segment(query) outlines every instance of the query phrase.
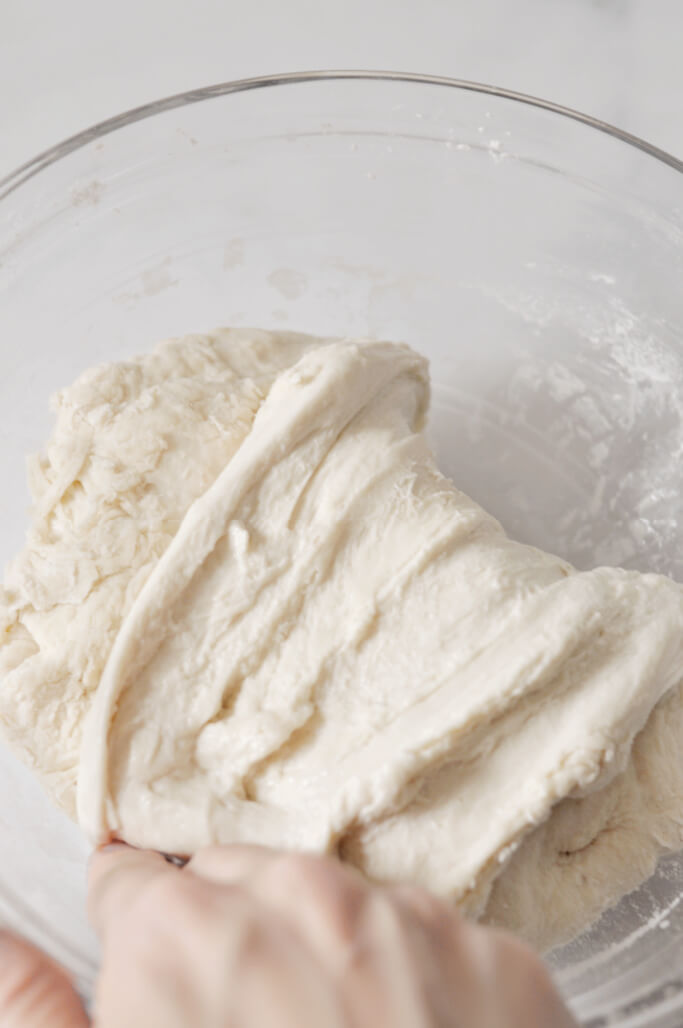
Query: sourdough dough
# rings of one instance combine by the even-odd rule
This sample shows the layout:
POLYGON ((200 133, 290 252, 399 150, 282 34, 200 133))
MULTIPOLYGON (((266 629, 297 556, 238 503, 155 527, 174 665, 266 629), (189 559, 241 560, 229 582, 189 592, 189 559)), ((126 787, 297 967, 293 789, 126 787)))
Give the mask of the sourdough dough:
POLYGON ((46 452, 29 465, 35 511, 25 550, 8 568, 0 604, 0 720, 5 735, 94 842, 116 835, 136 844, 184 855, 209 842, 247 841, 338 854, 378 881, 415 881, 451 898, 472 915, 512 927, 543 948, 569 936, 652 870, 661 852, 682 846, 683 757, 679 756, 683 643, 683 588, 665 578, 604 567, 582 574, 560 559, 507 539, 500 525, 438 472, 423 433, 428 397, 427 363, 408 346, 226 329, 162 344, 145 358, 91 370, 56 397, 57 426, 46 452))

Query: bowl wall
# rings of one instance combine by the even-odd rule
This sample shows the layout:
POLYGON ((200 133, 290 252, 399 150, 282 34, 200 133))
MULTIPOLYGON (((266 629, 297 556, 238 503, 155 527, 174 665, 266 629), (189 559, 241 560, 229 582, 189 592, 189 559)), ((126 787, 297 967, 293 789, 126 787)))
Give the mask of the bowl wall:
MULTIPOLYGON (((2 473, 0 557, 5 561, 21 546, 26 523, 25 454, 42 447, 50 428, 47 396, 91 364, 138 354, 160 338, 232 324, 404 339, 430 357, 433 382, 432 435, 442 468, 521 539, 560 553, 582 568, 606 562, 683 577, 681 463, 683 392, 683 178, 679 168, 600 128, 509 96, 413 77, 331 76, 225 86, 173 99, 98 128, 0 184, 0 430, 2 473)), ((646 886, 605 916, 592 931, 552 957, 562 986, 587 1025, 680 1025, 683 1003, 676 973, 683 956, 683 919, 679 912, 683 864, 673 856, 646 886)), ((0 917, 36 938, 76 973, 87 990, 97 953, 83 914, 86 849, 77 830, 52 809, 28 774, 5 752, 1 753, 0 917)))

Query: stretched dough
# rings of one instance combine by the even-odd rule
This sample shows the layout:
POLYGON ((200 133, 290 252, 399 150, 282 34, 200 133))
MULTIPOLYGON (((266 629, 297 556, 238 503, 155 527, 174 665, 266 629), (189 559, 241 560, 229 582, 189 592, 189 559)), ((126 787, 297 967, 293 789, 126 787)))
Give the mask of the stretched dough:
POLYGON ((339 854, 377 881, 414 881, 450 898, 473 915, 514 928, 542 947, 566 938, 651 871, 659 854, 682 845, 683 759, 678 754, 682 714, 683 588, 663 577, 603 568, 581 574, 559 559, 508 539, 499 524, 439 474, 422 431, 429 401, 427 363, 407 346, 253 331, 224 330, 162 344, 146 358, 89 371, 56 398, 57 428, 45 454, 30 465, 35 508, 26 548, 8 569, 0 609, 0 724, 9 739, 94 842, 115 834, 135 844, 186 855, 207 842, 247 841, 339 854))

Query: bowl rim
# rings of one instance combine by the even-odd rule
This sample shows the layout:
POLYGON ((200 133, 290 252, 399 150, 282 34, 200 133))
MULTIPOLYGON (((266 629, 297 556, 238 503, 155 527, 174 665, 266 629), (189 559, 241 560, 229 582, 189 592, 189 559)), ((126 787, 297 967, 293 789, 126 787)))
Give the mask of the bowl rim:
POLYGON ((433 85, 502 98, 547 111, 583 124, 639 150, 683 175, 683 161, 664 150, 629 132, 600 119, 566 106, 525 93, 464 79, 410 72, 370 70, 344 70, 340 69, 281 73, 231 80, 171 95, 130 109, 99 122, 44 150, 0 179, 0 201, 42 170, 92 141, 133 123, 162 112, 230 94, 271 87, 312 82, 349 80, 388 81, 433 85))

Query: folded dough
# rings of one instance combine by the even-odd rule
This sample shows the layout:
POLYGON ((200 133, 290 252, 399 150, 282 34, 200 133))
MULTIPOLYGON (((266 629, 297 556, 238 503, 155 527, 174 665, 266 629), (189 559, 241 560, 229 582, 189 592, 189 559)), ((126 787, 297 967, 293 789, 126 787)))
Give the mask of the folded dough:
POLYGON ((32 460, 30 475, 35 508, 25 551, 9 566, 0 603, 0 724, 5 735, 94 842, 116 835, 138 845, 186 855, 208 842, 246 841, 337 854, 380 882, 410 880, 451 898, 472 915, 512 927, 543 948, 569 936, 652 870, 660 853, 682 846, 683 759, 678 753, 682 717, 683 588, 664 577, 604 568, 580 574, 564 561, 508 539, 499 524, 438 472, 423 433, 429 390, 426 362, 404 345, 225 329, 162 344, 147 357, 90 371, 56 397, 57 426, 45 456, 32 460))

